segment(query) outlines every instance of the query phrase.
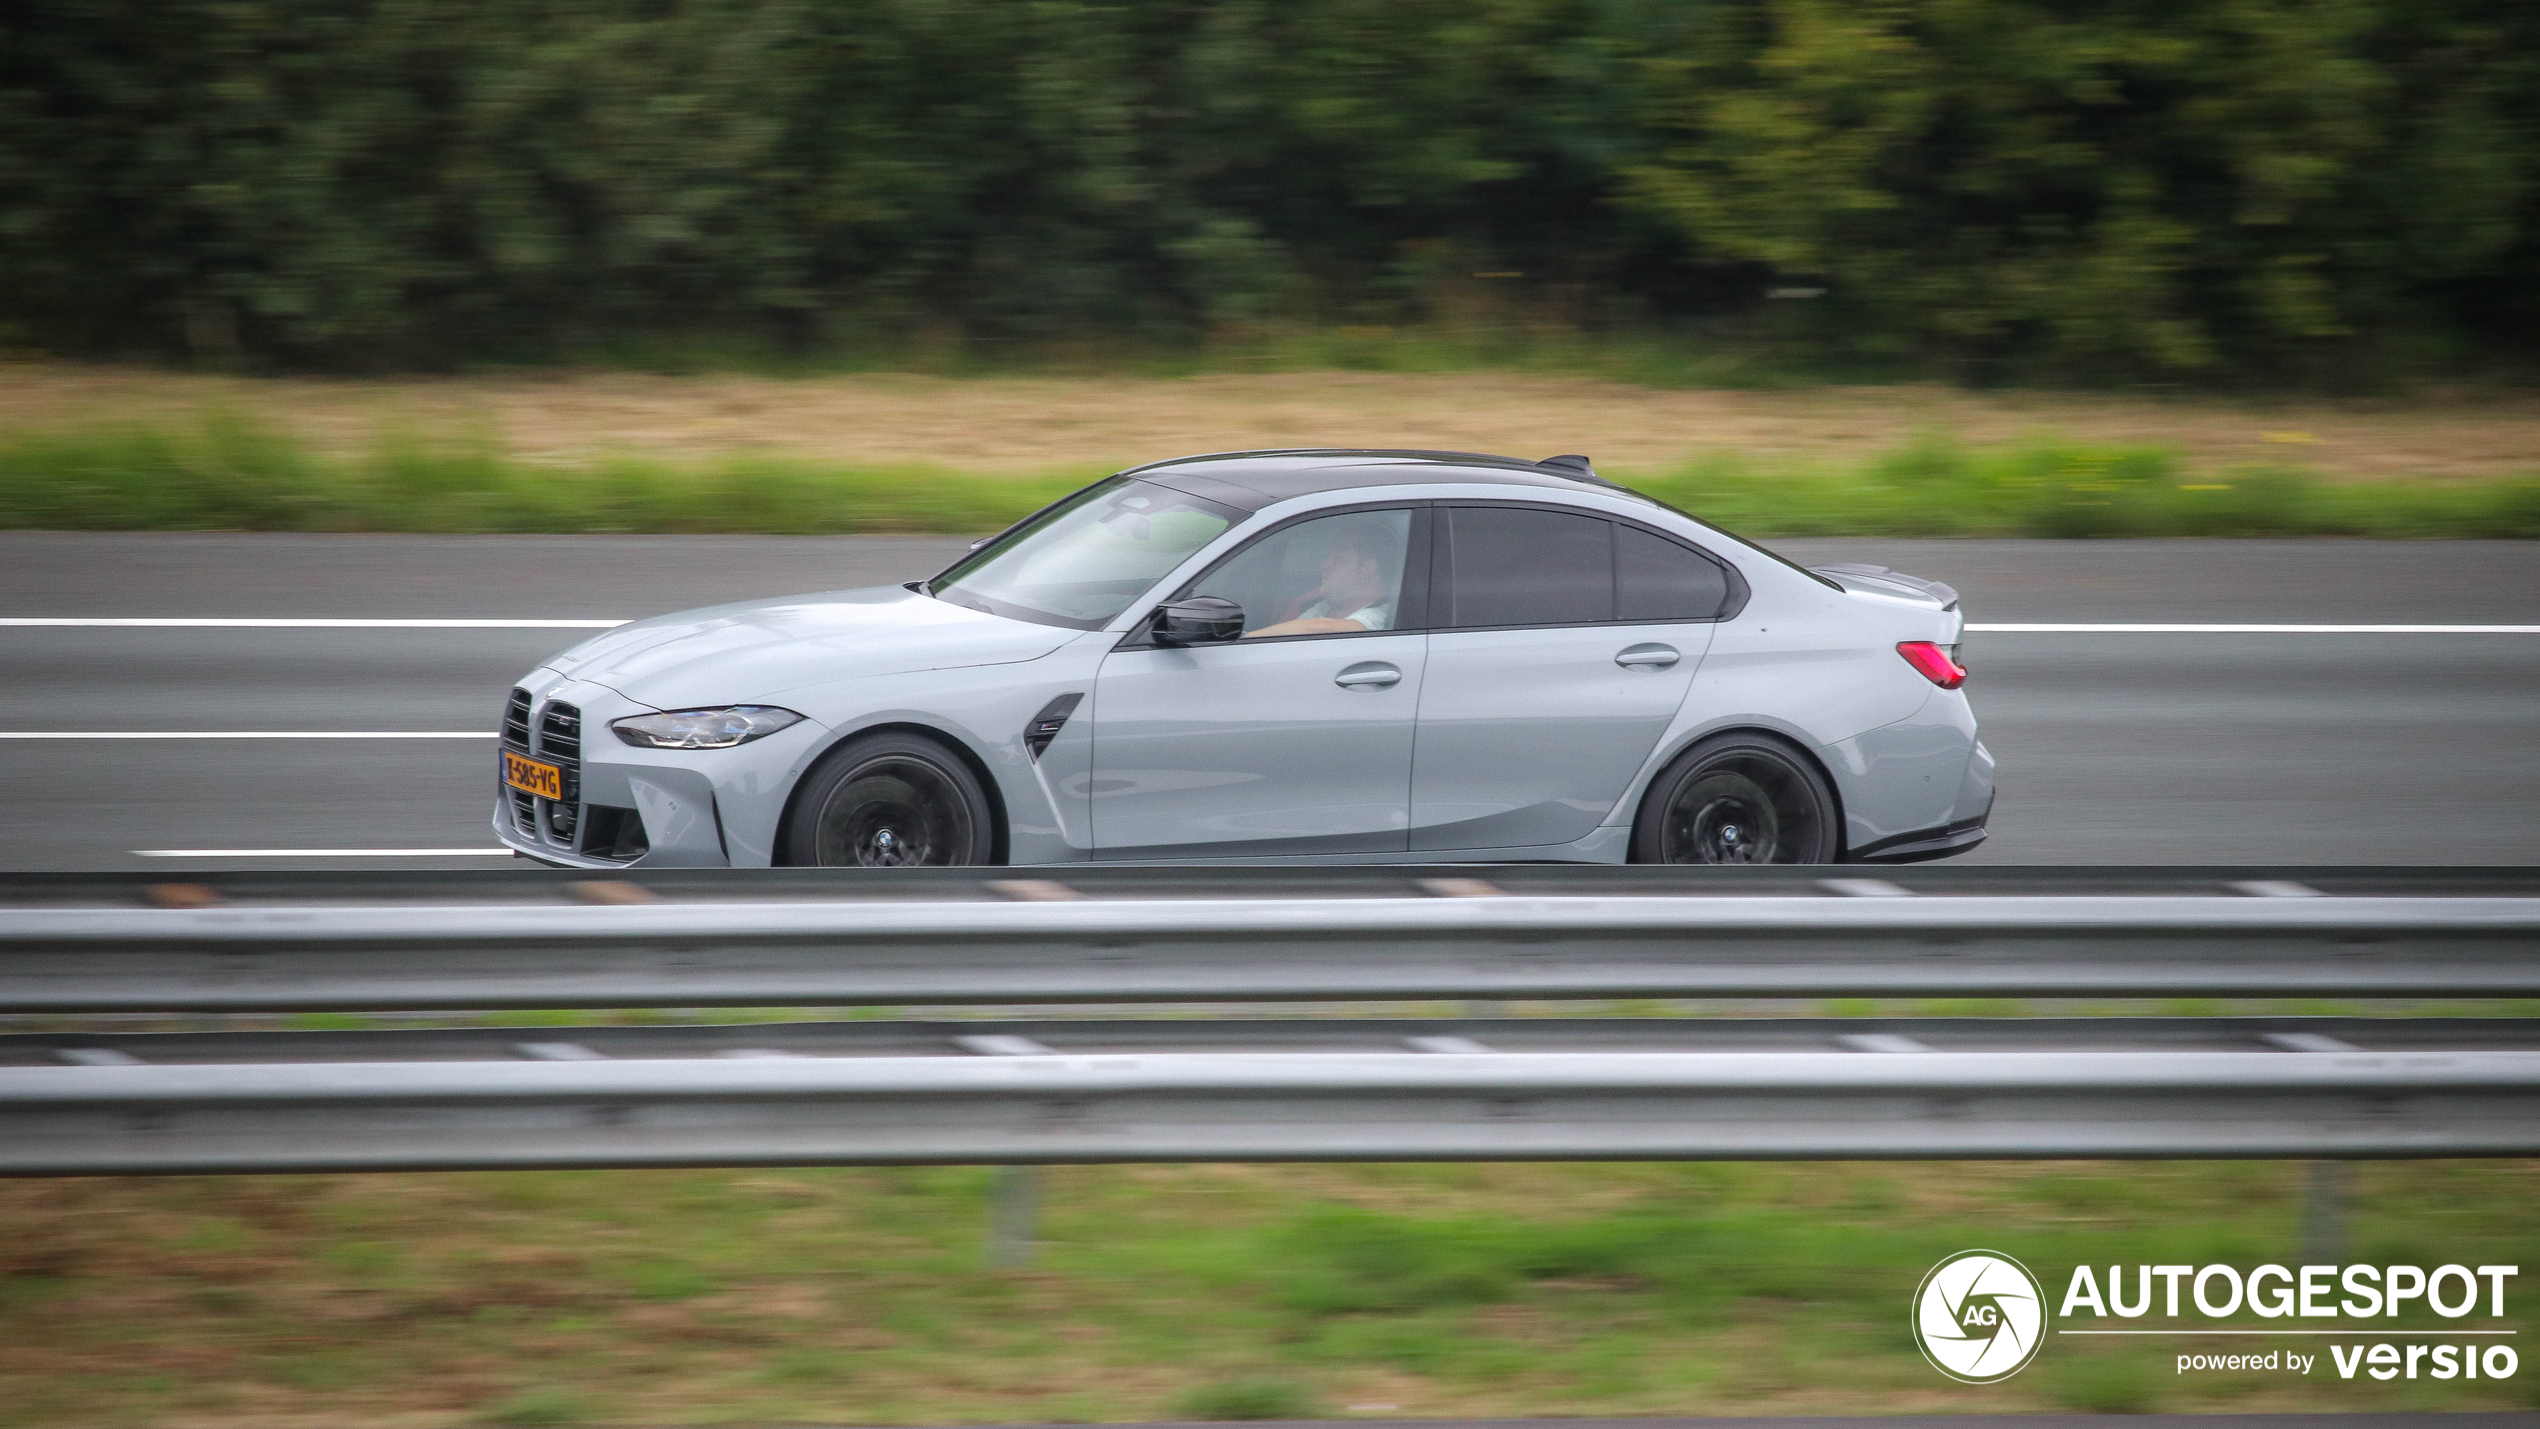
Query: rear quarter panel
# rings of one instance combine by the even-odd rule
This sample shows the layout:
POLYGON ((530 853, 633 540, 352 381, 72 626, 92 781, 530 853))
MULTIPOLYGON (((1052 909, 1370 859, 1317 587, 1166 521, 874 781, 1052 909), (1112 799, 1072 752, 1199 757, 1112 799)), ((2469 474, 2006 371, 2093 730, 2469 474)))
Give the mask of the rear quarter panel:
POLYGON ((1891 790, 1922 787, 1925 774, 1943 794, 1938 821, 1943 823, 1975 736, 1964 698, 1940 691, 1895 653, 1900 640, 1957 641, 1962 617, 1925 602, 1835 590, 1766 557, 1711 539, 1707 547, 1740 567, 1754 593, 1739 615, 1718 625, 1677 718, 1606 823, 1632 823, 1649 781, 1682 750, 1711 735, 1741 728, 1778 732, 1814 753, 1830 774, 1846 810, 1848 847, 1885 835, 1887 822, 1920 804, 1890 796, 1891 790), (1893 727, 1901 732, 1897 740, 1864 737, 1893 727), (1872 826, 1856 826, 1855 811, 1870 812, 1872 826), (1932 718, 1935 696, 1948 706, 1932 718))

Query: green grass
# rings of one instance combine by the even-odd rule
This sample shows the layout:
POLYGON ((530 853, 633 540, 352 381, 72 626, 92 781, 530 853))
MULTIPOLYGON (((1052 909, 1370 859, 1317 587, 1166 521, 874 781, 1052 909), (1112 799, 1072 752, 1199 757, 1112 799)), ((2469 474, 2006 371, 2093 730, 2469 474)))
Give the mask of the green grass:
POLYGON ((2058 1407, 2077 1412, 2121 1414, 2143 1413, 2152 1408, 2155 1401, 2154 1386, 2134 1359, 2119 1352, 2077 1352, 2041 1366, 2058 1407))
MULTIPOLYGON (((988 532, 1103 473, 1094 466, 993 474, 923 466, 858 465, 749 454, 685 463, 625 457, 566 467, 521 462, 488 442, 397 437, 358 457, 329 456, 235 414, 213 413, 183 428, 97 427, 0 435, 0 529, 488 533, 662 532, 667 533, 988 532)), ((2040 442, 1976 450, 1931 437, 1850 465, 1757 462, 1719 455, 1670 471, 1608 473, 1728 529, 1756 536, 2349 536, 2540 538, 2540 477, 2478 482, 2332 482, 2287 465, 2193 472, 2165 449, 2040 442)))
MULTIPOLYGON (((989 1173, 953 1168, 76 1179, 0 1182, 0 1422, 202 1426, 389 1421, 409 1426, 998 1423, 1308 1416, 1481 1417, 1759 1413, 2486 1409, 2528 1406, 2536 1379, 2374 1382, 2333 1377, 2177 1375, 2172 1339, 2050 1341, 2033 1366, 1998 1386, 1955 1386, 1925 1365, 1906 1331, 1906 1301, 1924 1271, 1951 1252, 1982 1245, 2022 1257, 2058 1295, 2074 1263, 2295 1263, 2303 1167, 2295 1163, 1652 1164, 1058 1167, 1043 1172, 1043 1252, 1027 1271, 984 1265, 989 1173)), ((2347 1262, 2540 1264, 2534 1161, 2359 1164, 2347 1262)), ((2360 1332, 2378 1341, 2457 1324, 2414 1312, 2360 1332)), ((2530 1331, 2532 1290, 2513 1282, 2502 1327, 2530 1331)))
POLYGON ((972 532, 997 528, 1101 473, 1088 470, 1022 479, 970 476, 934 468, 827 466, 806 461, 742 456, 688 466, 629 458, 580 467, 548 467, 514 460, 487 443, 399 437, 356 459, 329 458, 241 416, 215 413, 182 430, 135 427, 16 433, 0 438, 0 528, 86 530, 376 531, 450 533, 657 532, 706 533, 972 532))
POLYGON ((1308 1392, 1290 1380, 1272 1378, 1249 1378, 1201 1386, 1184 1395, 1176 1406, 1181 1414, 1196 1420, 1245 1421, 1306 1419, 1316 1417, 1317 1407, 1308 1392))
POLYGON ((482 1422, 514 1429, 545 1429, 582 1423, 591 1417, 591 1408, 586 1396, 562 1386, 532 1386, 486 1407, 481 1416, 482 1422))

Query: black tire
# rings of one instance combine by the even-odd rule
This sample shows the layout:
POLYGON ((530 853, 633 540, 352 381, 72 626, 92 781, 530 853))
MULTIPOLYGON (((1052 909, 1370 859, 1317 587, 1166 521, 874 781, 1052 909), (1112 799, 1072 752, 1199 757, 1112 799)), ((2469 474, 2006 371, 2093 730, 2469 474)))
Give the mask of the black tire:
POLYGON ((1839 852, 1838 803, 1817 765, 1795 748, 1768 735, 1732 733, 1702 741, 1678 757, 1653 781, 1635 824, 1632 854, 1637 863, 1704 864, 1831 863, 1839 852))
POLYGON ((829 754, 805 776, 778 838, 781 863, 793 866, 934 866, 986 864, 994 857, 994 830, 988 802, 975 776, 960 758, 938 741, 914 734, 884 732, 851 740, 829 754))

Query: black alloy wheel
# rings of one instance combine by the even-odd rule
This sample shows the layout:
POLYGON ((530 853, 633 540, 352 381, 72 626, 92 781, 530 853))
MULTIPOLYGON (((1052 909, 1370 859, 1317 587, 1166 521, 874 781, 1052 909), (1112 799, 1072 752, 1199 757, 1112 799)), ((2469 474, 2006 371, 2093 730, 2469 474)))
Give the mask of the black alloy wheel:
POLYGON ((1654 780, 1636 822, 1632 854, 1635 862, 1677 864, 1792 864, 1833 862, 1838 848, 1834 798, 1821 773, 1795 749, 1767 735, 1730 734, 1701 742, 1674 761, 1654 780))
POLYGON ((876 867, 973 865, 989 862, 993 851, 992 825, 986 799, 972 771, 946 747, 920 736, 885 732, 851 741, 824 759, 809 775, 788 816, 779 846, 784 862, 795 866, 876 867))

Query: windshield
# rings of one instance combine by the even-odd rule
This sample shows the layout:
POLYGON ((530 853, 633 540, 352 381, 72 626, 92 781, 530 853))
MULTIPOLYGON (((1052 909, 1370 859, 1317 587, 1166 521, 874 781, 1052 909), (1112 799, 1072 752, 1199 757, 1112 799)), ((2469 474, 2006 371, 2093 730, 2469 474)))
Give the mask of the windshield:
POLYGON ((1239 511, 1142 481, 1113 476, 1035 515, 947 570, 927 587, 936 598, 1012 618, 1089 630, 1100 628, 1161 578, 1239 519, 1239 511))

